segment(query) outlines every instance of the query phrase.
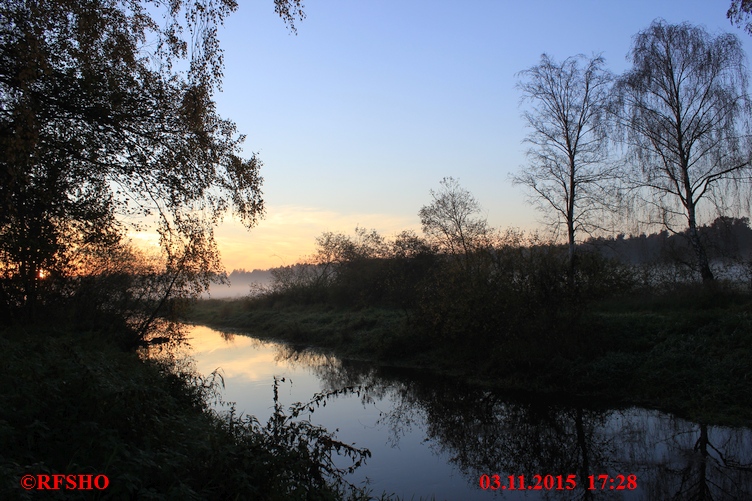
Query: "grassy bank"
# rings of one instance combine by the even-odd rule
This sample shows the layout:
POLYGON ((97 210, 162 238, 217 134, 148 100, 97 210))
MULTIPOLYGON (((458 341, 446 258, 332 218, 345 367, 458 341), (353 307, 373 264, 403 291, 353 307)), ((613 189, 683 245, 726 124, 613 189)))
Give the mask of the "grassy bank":
POLYGON ((690 419, 712 424, 752 426, 752 299, 748 294, 722 289, 674 289, 669 294, 635 295, 595 303, 571 325, 545 333, 521 330, 516 334, 463 344, 463 339, 432 339, 426 332, 414 328, 411 317, 403 311, 385 308, 350 308, 319 304, 270 303, 262 300, 208 300, 199 302, 188 317, 190 321, 220 327, 239 329, 259 337, 333 349, 339 356, 369 360, 381 364, 412 366, 456 375, 474 383, 520 392, 539 392, 598 404, 647 406, 669 411, 690 419))
POLYGON ((321 304, 273 306, 269 307, 251 300, 243 299, 230 300, 208 299, 198 301, 186 317, 190 322, 219 327, 240 329, 261 338, 280 340, 294 344, 307 345, 335 349, 339 355, 351 358, 369 360, 410 362, 394 351, 405 335, 405 313, 394 309, 377 307, 367 308, 340 308, 321 304))
POLYGON ((23 490, 19 482, 24 475, 107 475, 110 485, 103 491, 85 492, 62 490, 45 492, 45 499, 340 499, 343 494, 332 483, 331 458, 337 446, 357 460, 363 451, 342 444, 325 430, 294 420, 280 409, 265 426, 250 417, 240 418, 234 414, 220 415, 210 409, 209 402, 216 397, 216 383, 172 362, 148 360, 118 348, 100 333, 84 333, 41 327, 11 327, 0 332, 0 398, 0 499, 37 499, 40 492, 23 490))

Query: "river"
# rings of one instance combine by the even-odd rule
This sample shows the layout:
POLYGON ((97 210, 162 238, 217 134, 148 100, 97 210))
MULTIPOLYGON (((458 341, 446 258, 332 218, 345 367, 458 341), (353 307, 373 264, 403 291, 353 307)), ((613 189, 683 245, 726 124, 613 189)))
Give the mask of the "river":
MULTIPOLYGON (((487 500, 492 499, 715 499, 752 499, 752 429, 709 426, 689 422, 659 411, 637 408, 615 409, 547 402, 534 395, 513 397, 472 387, 415 370, 377 367, 283 344, 265 342, 245 335, 224 333, 202 326, 189 326, 190 353, 199 372, 209 374, 217 370, 224 380, 223 399, 244 414, 253 414, 264 424, 274 411, 273 388, 276 377, 281 405, 310 401, 315 394, 353 387, 322 400, 312 413, 300 416, 335 433, 340 441, 369 449, 372 456, 346 480, 356 485, 366 485, 377 498, 383 492, 407 499, 487 500), (519 490, 521 480, 526 489, 519 490)), ((230 405, 219 403, 220 410, 230 405)))

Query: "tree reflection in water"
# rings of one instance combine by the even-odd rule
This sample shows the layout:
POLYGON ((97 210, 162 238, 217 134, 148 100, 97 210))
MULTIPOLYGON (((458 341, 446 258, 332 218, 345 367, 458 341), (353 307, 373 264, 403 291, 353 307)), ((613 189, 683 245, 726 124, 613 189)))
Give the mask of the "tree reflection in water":
MULTIPOLYGON (((423 428, 433 453, 447 456, 465 476, 469 485, 477 487, 480 474, 499 474, 504 481, 508 475, 524 475, 529 485, 534 475, 577 475, 577 489, 573 491, 535 491, 543 499, 656 499, 711 500, 752 499, 752 432, 747 429, 731 429, 692 423, 656 411, 634 408, 613 410, 546 402, 543 397, 514 397, 403 369, 375 368, 367 364, 341 360, 314 352, 285 347, 278 354, 284 361, 307 365, 330 391, 352 386, 364 405, 389 399, 393 405, 381 414, 379 423, 390 431, 389 445, 397 446, 400 439, 417 428, 423 428), (638 491, 600 489, 599 474, 637 476, 638 491), (595 476, 595 490, 588 490, 590 474, 595 476)), ((507 497, 516 493, 498 491, 497 495, 507 497)))

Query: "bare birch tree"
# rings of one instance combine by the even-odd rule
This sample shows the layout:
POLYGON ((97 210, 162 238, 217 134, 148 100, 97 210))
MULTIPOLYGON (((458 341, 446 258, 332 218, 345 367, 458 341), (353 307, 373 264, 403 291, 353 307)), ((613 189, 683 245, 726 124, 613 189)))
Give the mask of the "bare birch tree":
POLYGON ((672 25, 660 20, 636 35, 629 57, 634 67, 618 78, 615 88, 615 113, 630 158, 629 181, 643 197, 639 199, 650 211, 652 222, 658 222, 670 231, 686 235, 695 254, 696 264, 704 283, 714 280, 706 250, 698 232, 700 202, 709 200, 722 212, 741 207, 750 181, 749 115, 750 105, 747 89, 748 76, 745 64, 745 55, 737 36, 730 34, 711 35, 703 28, 685 24, 672 25))
POLYGON ((522 115, 530 131, 525 141, 530 145, 527 152, 528 164, 511 179, 514 183, 526 186, 531 192, 531 202, 552 219, 551 223, 557 228, 566 226, 569 255, 570 280, 574 275, 576 240, 579 231, 589 232, 601 223, 595 216, 605 204, 604 186, 613 179, 613 168, 607 163, 606 136, 604 124, 611 80, 611 74, 604 69, 604 59, 600 56, 586 57, 582 55, 571 57, 560 63, 543 53, 539 64, 519 73, 522 78, 518 85, 523 94, 522 102, 530 102, 535 106, 522 115))

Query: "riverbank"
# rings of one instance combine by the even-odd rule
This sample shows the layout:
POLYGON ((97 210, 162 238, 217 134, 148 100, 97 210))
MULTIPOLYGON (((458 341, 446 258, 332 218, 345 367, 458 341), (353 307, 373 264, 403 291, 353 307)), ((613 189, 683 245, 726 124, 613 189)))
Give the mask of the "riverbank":
MULTIPOLYGON (((74 332, 57 326, 31 325, 0 329, 0 380, 6 382, 0 390, 0 499, 38 499, 39 491, 22 489, 24 478, 26 487, 38 487, 46 475, 48 486, 55 488, 54 475, 95 476, 96 499, 345 499, 346 486, 333 483, 331 455, 345 453, 357 461, 364 452, 336 440, 333 434, 314 426, 300 426, 280 407, 268 423, 260 424, 252 417, 216 413, 209 404, 220 396, 221 378, 201 375, 168 356, 156 359, 120 349, 112 340, 112 332, 74 332)), ((44 494, 46 499, 91 499, 92 492, 71 490, 68 476, 55 489, 44 494)), ((367 498, 363 493, 354 493, 355 499, 367 498)))
POLYGON ((256 300, 204 300, 197 303, 187 319, 192 322, 243 331, 261 338, 280 340, 293 344, 330 349, 340 357, 366 360, 378 364, 416 367, 459 377, 472 383, 513 392, 542 394, 565 401, 578 400, 597 405, 635 405, 660 409, 694 421, 717 425, 752 426, 752 301, 748 294, 729 290, 705 291, 688 288, 660 296, 632 296, 597 302, 577 319, 575 332, 560 331, 536 337, 534 332, 522 332, 517 336, 486 340, 484 346, 463 346, 462 339, 452 342, 428 337, 413 330, 409 312, 386 308, 345 308, 322 304, 271 304, 256 300))

